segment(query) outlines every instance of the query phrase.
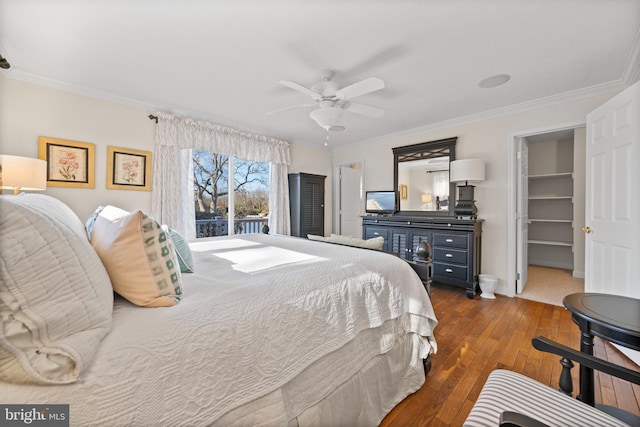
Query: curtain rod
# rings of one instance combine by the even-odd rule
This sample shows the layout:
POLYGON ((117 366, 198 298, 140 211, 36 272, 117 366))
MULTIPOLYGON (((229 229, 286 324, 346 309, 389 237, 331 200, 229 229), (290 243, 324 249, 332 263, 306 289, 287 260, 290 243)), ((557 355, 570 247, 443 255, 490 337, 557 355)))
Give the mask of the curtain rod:
POLYGON ((151 120, 155 120, 156 124, 158 123, 158 116, 151 114, 147 117, 151 120))

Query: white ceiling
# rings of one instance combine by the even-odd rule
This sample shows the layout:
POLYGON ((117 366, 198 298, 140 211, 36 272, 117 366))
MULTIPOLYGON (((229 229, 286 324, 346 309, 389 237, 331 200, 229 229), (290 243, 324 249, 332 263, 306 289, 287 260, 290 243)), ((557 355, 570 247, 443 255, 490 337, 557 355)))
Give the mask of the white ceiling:
POLYGON ((309 118, 310 107, 286 111, 267 117, 266 112, 310 101, 310 97, 278 84, 278 80, 290 80, 309 87, 318 81, 324 68, 335 71, 334 80, 342 87, 374 75, 384 80, 387 88, 354 99, 359 102, 386 109, 380 120, 345 112, 342 122, 347 131, 330 133, 330 145, 380 139, 442 122, 561 95, 565 98, 621 89, 639 78, 640 0, 328 0, 210 1, 187 0, 0 0, 0 52, 13 66, 0 72, 4 76, 107 99, 205 120, 295 142, 324 144, 326 132, 309 118), (479 81, 499 73, 512 76, 505 85, 490 89, 479 88, 479 81))

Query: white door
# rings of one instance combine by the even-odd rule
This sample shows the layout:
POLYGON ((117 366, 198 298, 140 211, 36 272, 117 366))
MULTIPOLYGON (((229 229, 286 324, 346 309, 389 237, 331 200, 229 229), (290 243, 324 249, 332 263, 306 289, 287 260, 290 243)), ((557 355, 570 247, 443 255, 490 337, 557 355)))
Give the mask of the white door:
POLYGON ((362 226, 361 222, 362 208, 361 181, 361 170, 347 167, 340 167, 340 200, 339 223, 339 234, 356 237, 362 237, 362 226))
POLYGON ((518 184, 517 193, 516 222, 517 229, 516 236, 517 251, 516 260, 517 264, 516 271, 517 275, 516 286, 516 290, 518 294, 522 293, 527 283, 528 257, 528 226, 529 222, 528 213, 528 146, 525 138, 518 138, 517 143, 517 168, 518 184))
POLYGON ((640 298, 640 203, 640 81, 614 97, 588 115, 587 120, 585 219, 586 227, 582 230, 586 233, 585 246, 585 291, 608 293, 640 298))

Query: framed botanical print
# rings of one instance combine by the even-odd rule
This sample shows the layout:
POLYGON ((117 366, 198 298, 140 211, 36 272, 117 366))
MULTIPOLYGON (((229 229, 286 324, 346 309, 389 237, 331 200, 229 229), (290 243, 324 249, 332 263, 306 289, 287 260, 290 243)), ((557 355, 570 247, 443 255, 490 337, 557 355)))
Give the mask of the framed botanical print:
POLYGON ((401 184, 400 187, 400 196, 401 200, 407 200, 408 198, 408 186, 404 184, 401 184))
POLYGON ((39 158, 46 161, 47 165, 47 186, 73 187, 86 188, 94 188, 94 175, 95 145, 91 143, 74 141, 40 136, 38 139, 38 148, 39 158))
POLYGON ((107 179, 106 188, 110 189, 150 191, 151 165, 151 152, 147 151, 135 150, 112 146, 107 146, 107 179))

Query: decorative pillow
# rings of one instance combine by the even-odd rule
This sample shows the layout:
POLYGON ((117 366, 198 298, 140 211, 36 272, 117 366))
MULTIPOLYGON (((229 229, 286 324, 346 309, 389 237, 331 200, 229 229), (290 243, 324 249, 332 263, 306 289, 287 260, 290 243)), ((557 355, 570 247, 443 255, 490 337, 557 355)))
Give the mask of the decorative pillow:
POLYGON ((365 240, 358 238, 347 236, 333 234, 329 237, 319 236, 317 235, 307 234, 308 239, 333 243, 356 247, 378 250, 382 249, 384 242, 384 238, 381 236, 365 240))
POLYGON ((364 245, 365 249, 366 248, 377 250, 382 250, 384 243, 384 237, 380 236, 376 237, 365 240, 364 245))
POLYGON ((173 244, 170 237, 155 220, 139 210, 130 213, 112 206, 106 206, 99 214, 94 223, 91 233, 91 244, 100 257, 109 275, 114 291, 136 305, 149 307, 172 306, 179 302, 182 291, 180 271, 173 244))
POLYGON ((380 236, 366 240, 349 236, 347 236, 332 234, 331 239, 332 242, 346 245, 353 246, 370 249, 381 250, 383 246, 384 242, 384 238, 380 236))
POLYGON ((309 240, 322 241, 326 242, 330 242, 330 238, 328 237, 310 234, 308 234, 307 237, 309 240))
POLYGON ((0 196, 0 310, 0 381, 39 384, 63 384, 75 382, 92 361, 100 342, 111 328, 113 304, 113 291, 106 271, 99 258, 89 243, 82 223, 72 210, 59 200, 46 195, 24 194, 17 196, 0 196))
POLYGON ((170 228, 166 225, 162 225, 163 231, 168 232, 170 236, 176 252, 176 256, 179 264, 180 270, 183 273, 193 273, 194 269, 193 258, 192 253, 185 239, 175 230, 170 228))
POLYGON ((85 228, 87 235, 87 236, 90 240, 91 234, 91 232, 94 224, 101 211, 103 210, 105 206, 99 206, 91 215, 87 220, 85 224, 85 228))

